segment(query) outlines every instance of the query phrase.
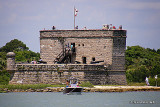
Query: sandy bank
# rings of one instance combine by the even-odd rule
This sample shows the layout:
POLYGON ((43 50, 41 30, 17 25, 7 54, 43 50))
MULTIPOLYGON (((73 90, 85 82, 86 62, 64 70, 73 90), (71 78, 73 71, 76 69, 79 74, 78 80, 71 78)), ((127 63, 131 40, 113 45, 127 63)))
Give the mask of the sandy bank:
POLYGON ((160 87, 148 86, 94 86, 94 88, 91 88, 91 93, 92 91, 95 92, 119 92, 134 91, 160 91, 160 87))
MULTIPOLYGON (((83 92, 119 92, 134 91, 160 91, 160 87, 150 86, 94 86, 94 88, 92 88, 84 87, 83 92)), ((28 90, 20 89, 11 89, 13 90, 6 89, 2 89, 2 91, 7 92, 62 92, 64 88, 65 87, 48 87, 44 89, 26 89, 28 90)))

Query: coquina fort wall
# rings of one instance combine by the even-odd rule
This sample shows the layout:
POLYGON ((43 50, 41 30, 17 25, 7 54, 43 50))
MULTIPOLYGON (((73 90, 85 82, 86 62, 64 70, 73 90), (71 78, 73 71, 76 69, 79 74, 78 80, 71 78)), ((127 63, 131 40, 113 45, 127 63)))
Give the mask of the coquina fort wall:
POLYGON ((126 37, 126 30, 118 29, 107 29, 85 30, 81 30, 75 29, 77 30, 44 30, 40 31, 40 55, 43 62, 46 62, 46 64, 15 64, 14 58, 15 54, 11 52, 7 54, 7 67, 8 71, 13 75, 11 79, 10 84, 35 84, 39 83, 54 84, 65 84, 66 80, 73 77, 77 78, 81 81, 89 81, 94 84, 126 84, 125 67, 125 59, 126 37))

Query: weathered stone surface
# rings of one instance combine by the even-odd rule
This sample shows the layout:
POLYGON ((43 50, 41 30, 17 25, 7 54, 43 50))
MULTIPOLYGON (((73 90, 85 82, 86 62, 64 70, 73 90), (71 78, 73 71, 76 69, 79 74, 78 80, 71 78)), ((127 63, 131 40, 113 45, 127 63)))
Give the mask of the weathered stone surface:
MULTIPOLYGON (((74 57, 72 61, 73 64, 75 60, 76 61, 83 63, 82 58, 82 57, 86 57, 86 63, 89 64, 91 63, 93 57, 97 61, 104 61, 104 64, 108 64, 110 65, 114 64, 114 59, 113 61, 112 57, 117 56, 123 56, 122 60, 123 58, 124 60, 124 55, 126 43, 126 30, 43 30, 45 31, 40 31, 40 42, 41 58, 45 61, 50 64, 53 64, 58 55, 62 52, 65 46, 72 43, 75 43, 76 53, 75 59, 74 57), (63 39, 63 44, 62 42, 63 39)), ((120 65, 123 66, 123 64, 120 65)))

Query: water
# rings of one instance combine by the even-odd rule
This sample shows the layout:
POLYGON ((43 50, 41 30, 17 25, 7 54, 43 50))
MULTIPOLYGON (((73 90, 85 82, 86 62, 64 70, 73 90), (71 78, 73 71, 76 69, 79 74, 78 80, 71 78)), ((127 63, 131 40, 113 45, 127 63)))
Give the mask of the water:
POLYGON ((82 95, 65 95, 61 92, 42 92, 44 93, 36 92, 22 92, 18 93, 0 93, 0 107, 136 107, 160 107, 160 92, 121 92, 123 93, 115 92, 111 92, 101 93, 97 92, 93 93, 82 93, 82 95), (140 103, 142 104, 136 104, 138 103, 140 103), (146 104, 143 104, 141 103, 145 103, 146 104))

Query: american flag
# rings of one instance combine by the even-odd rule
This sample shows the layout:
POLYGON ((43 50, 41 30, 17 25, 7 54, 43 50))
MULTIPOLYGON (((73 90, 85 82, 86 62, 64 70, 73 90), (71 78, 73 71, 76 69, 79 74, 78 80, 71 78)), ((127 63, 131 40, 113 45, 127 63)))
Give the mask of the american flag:
POLYGON ((78 11, 75 7, 75 16, 77 16, 78 11))

